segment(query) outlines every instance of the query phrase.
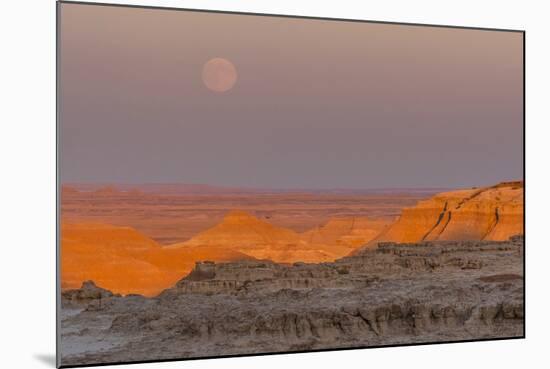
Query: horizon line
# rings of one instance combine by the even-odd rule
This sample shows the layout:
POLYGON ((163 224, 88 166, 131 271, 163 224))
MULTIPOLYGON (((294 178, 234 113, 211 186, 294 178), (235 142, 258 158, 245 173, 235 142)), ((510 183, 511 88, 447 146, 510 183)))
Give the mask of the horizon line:
POLYGON ((441 190, 486 187, 500 183, 513 182, 523 182, 525 179, 518 179, 502 180, 491 184, 473 185, 435 186, 403 186, 367 187, 324 187, 320 188, 300 187, 260 187, 236 185, 218 185, 206 183, 188 182, 132 182, 110 181, 95 181, 91 182, 69 181, 60 183, 60 187, 67 186, 77 186, 122 187, 163 186, 181 186, 209 188, 215 190, 238 191, 274 191, 278 192, 301 191, 323 192, 324 191, 330 192, 345 191, 385 191, 408 190, 441 190))

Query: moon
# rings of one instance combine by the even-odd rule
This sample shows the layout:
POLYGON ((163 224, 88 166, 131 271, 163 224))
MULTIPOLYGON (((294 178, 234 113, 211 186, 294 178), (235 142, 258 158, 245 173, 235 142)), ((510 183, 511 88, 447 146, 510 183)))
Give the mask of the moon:
POLYGON ((225 92, 233 88, 238 78, 237 71, 233 63, 226 59, 218 57, 211 59, 204 64, 202 71, 202 80, 206 87, 211 90, 217 92, 225 92))

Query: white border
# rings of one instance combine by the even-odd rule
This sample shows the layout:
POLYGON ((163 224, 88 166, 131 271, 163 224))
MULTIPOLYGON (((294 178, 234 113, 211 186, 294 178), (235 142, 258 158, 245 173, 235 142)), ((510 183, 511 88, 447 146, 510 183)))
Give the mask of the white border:
MULTIPOLYGON (((547 5, 541 1, 482 1, 460 0, 437 1, 415 0, 357 1, 343 0, 327 2, 299 0, 229 1, 124 1, 128 4, 164 6, 342 18, 498 28, 526 29, 527 33, 527 107, 527 236, 527 339, 521 340, 348 351, 151 364, 144 364, 139 368, 258 368, 305 367, 328 368, 345 366, 352 367, 461 368, 497 367, 518 369, 531 363, 536 367, 548 361, 546 355, 549 327, 548 265, 550 261, 548 221, 550 177, 548 173, 550 110, 548 96, 550 55, 547 5)), ((55 8, 54 0, 10 0, 2 3, 0 30, 2 36, 1 81, 2 94, 0 153, 3 174, 1 184, 2 249, 3 253, 0 282, 2 294, 2 327, 0 333, 4 349, 0 361, 3 367, 53 367, 52 360, 55 350, 55 252, 55 8)))

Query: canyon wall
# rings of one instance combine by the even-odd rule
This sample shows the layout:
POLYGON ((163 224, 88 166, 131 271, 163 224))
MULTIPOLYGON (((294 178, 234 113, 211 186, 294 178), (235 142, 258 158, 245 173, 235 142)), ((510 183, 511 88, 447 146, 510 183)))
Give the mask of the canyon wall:
POLYGON ((505 240, 514 235, 523 234, 523 209, 524 205, 523 192, 523 182, 505 182, 489 187, 468 189, 441 193, 427 200, 420 201, 416 206, 403 209, 401 216, 389 227, 368 243, 367 247, 374 247, 380 242, 388 241, 399 242, 420 242, 426 240, 505 240))

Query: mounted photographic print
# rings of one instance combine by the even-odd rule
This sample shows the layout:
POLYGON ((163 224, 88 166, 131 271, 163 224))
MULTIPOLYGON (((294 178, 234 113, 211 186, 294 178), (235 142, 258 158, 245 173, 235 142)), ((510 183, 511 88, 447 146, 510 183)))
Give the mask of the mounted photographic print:
POLYGON ((519 31, 98 4, 58 2, 58 364, 62 367, 420 344, 524 337, 524 31, 519 31))

